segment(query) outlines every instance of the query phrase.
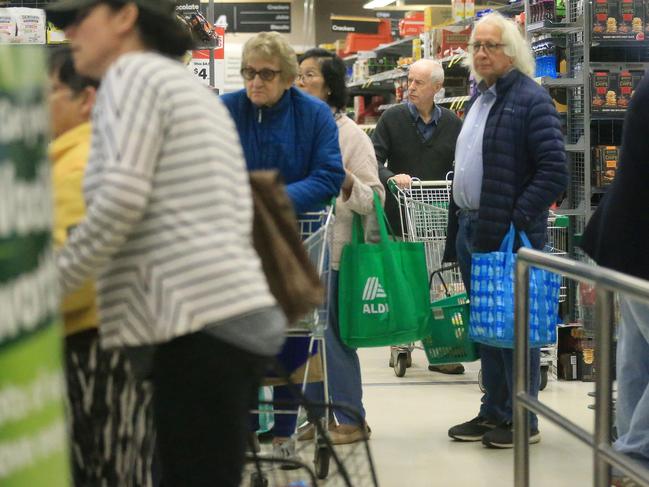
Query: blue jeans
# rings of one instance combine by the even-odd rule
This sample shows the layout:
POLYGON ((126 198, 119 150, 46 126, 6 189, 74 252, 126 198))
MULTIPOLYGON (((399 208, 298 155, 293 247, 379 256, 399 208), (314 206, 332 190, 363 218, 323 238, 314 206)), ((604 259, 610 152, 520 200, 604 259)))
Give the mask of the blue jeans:
MULTIPOLYGON (((513 377, 513 349, 499 348, 480 344, 479 348, 481 361, 483 385, 486 391, 482 398, 480 411, 480 415, 498 423, 512 423, 513 377)), ((477 212, 469 212, 461 210, 459 214, 459 227, 456 242, 457 259, 467 294, 470 294, 471 256, 474 251, 478 216, 477 212)), ((538 397, 540 381, 540 351, 537 347, 530 350, 530 395, 538 397)), ((530 412, 530 425, 533 430, 538 428, 538 418, 530 412)))
MULTIPOLYGON (((365 412, 362 401, 362 385, 360 364, 356 349, 348 347, 341 341, 339 327, 338 290, 339 272, 332 270, 330 275, 329 314, 328 326, 325 333, 328 385, 331 400, 334 405, 342 404, 352 408, 361 418, 365 419, 365 412)), ((310 384, 307 388, 307 395, 310 400, 316 402, 323 402, 324 397, 322 383, 310 384)), ((339 423, 358 425, 358 416, 350 415, 348 411, 334 408, 334 412, 339 423)))
POLYGON ((613 446, 616 450, 627 454, 642 463, 649 469, 649 305, 620 295, 621 315, 621 323, 618 330, 617 361, 617 388, 616 421, 618 433, 618 439, 613 446))

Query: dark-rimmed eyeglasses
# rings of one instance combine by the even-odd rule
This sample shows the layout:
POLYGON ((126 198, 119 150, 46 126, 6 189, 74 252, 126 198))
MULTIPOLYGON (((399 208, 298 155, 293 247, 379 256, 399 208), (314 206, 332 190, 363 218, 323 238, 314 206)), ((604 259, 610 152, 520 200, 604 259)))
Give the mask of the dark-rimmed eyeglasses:
POLYGON ((499 49, 505 46, 505 44, 499 43, 494 43, 488 42, 484 43, 480 42, 473 42, 475 43, 469 44, 469 48, 472 53, 478 53, 483 47, 486 53, 491 54, 495 52, 499 49))
POLYGON ((258 71, 250 67, 246 67, 241 69, 240 73, 242 77, 246 80, 250 81, 254 80, 257 75, 264 81, 268 82, 273 80, 282 70, 273 70, 268 68, 264 68, 258 71))

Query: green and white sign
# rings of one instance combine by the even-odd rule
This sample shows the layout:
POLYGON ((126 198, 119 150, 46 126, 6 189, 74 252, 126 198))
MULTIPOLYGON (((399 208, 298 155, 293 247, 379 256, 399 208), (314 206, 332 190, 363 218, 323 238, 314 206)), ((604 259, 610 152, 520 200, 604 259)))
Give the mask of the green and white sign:
POLYGON ((44 96, 46 76, 44 49, 34 46, 0 45, 0 459, 0 485, 4 487, 66 487, 71 486, 64 404, 65 392, 62 355, 62 329, 58 317, 59 301, 55 262, 51 239, 52 213, 52 198, 50 190, 50 168, 46 154, 48 119, 44 96))

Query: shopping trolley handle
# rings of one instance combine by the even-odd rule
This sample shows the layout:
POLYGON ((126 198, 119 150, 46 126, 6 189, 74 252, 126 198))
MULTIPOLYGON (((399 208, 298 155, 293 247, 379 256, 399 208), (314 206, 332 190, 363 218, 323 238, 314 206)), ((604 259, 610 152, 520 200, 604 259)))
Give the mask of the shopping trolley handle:
POLYGON ((433 288, 432 287, 434 276, 437 275, 444 289, 445 295, 449 298, 451 295, 445 282, 442 273, 449 271, 455 270, 460 266, 456 263, 451 265, 443 266, 436 270, 431 273, 429 280, 429 289, 433 288))

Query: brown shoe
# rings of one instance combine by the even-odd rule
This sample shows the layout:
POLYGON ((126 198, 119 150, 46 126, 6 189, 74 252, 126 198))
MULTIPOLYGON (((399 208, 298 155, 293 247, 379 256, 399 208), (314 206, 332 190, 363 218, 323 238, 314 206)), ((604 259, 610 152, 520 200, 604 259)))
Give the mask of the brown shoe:
MULTIPOLYGON (((297 431, 298 437, 297 435, 298 441, 310 441, 314 439, 315 435, 315 426, 311 423, 305 423, 304 425, 299 427, 297 431)), ((330 419, 328 426, 329 431, 332 431, 336 426, 336 422, 332 419, 330 419)))
POLYGON ((371 429, 366 424, 364 428, 355 425, 341 424, 330 430, 329 436, 332 444, 337 445, 350 444, 369 439, 371 435, 371 429))
POLYGON ((457 375, 462 374, 466 371, 462 364, 458 363, 458 364, 431 365, 427 366, 429 371, 444 373, 442 374, 457 375))

